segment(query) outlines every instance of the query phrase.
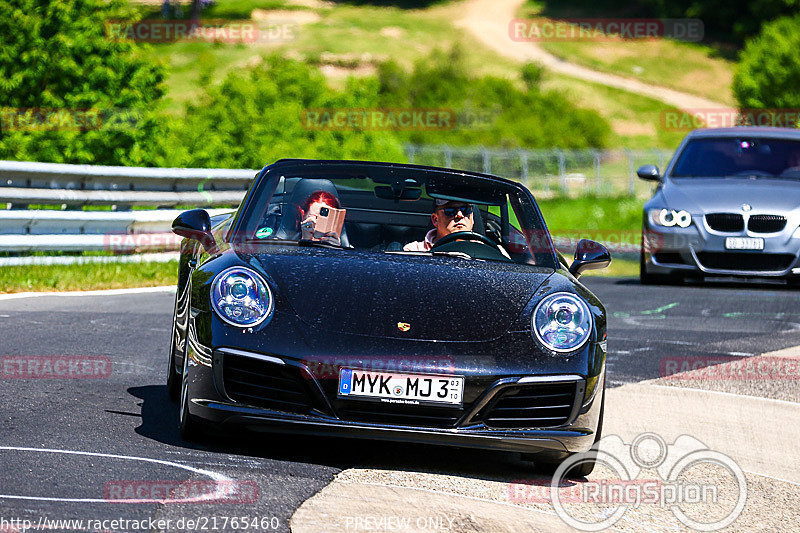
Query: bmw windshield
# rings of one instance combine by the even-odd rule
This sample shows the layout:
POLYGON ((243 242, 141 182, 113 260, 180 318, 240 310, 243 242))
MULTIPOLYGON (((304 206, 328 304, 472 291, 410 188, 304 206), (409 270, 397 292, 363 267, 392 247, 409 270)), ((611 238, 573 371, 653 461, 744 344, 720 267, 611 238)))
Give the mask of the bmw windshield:
POLYGON ((691 140, 683 149, 671 173, 672 178, 710 177, 728 177, 800 179, 800 141, 784 139, 755 137, 751 138, 721 137, 717 138, 699 138, 691 140))

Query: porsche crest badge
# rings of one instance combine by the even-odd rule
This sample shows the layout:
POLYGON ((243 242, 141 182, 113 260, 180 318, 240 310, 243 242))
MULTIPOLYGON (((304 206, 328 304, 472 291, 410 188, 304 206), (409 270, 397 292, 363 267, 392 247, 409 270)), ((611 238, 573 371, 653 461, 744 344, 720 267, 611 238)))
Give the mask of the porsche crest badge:
POLYGON ((411 328, 411 324, 403 322, 399 322, 398 321, 397 326, 400 331, 405 332, 409 331, 411 328))

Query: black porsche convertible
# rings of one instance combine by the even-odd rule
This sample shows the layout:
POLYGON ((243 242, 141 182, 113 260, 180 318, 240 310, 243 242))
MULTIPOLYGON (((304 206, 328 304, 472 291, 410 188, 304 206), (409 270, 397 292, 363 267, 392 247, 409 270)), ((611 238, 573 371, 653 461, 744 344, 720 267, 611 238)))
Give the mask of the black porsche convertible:
MULTIPOLYGON (((234 425, 256 431, 380 439, 521 452, 537 466, 552 469, 571 454, 585 452, 600 438, 603 414, 607 319, 601 302, 577 279, 584 270, 608 266, 611 257, 601 244, 581 240, 571 265, 556 251, 533 195, 519 183, 485 174, 405 164, 286 159, 261 169, 236 212, 212 218, 200 208, 180 214, 172 230, 183 237, 167 379, 169 392, 180 404, 180 432, 186 439, 234 425), (408 246, 430 240, 432 214, 438 205, 453 203, 472 220, 471 230, 452 233, 424 246, 408 246), (302 229, 311 196, 331 201, 316 215, 329 217, 328 237, 302 229)), ((587 460, 571 474, 587 475, 595 464, 587 460)))

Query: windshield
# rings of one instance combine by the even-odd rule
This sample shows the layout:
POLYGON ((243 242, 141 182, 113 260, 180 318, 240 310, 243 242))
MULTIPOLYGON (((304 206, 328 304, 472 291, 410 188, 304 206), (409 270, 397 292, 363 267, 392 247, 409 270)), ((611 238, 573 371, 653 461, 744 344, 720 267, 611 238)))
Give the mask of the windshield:
POLYGON ((757 177, 791 179, 800 179, 800 141, 769 138, 703 138, 690 141, 682 151, 670 175, 675 178, 698 177, 757 177))
POLYGON ((485 178, 412 167, 373 167, 368 164, 341 166, 321 164, 315 167, 307 164, 299 168, 271 166, 259 179, 237 225, 237 238, 250 243, 272 244, 283 243, 385 253, 449 257, 460 259, 509 262, 555 268, 555 254, 539 210, 527 192, 519 186, 485 178), (471 232, 468 239, 446 240, 448 232, 471 232))

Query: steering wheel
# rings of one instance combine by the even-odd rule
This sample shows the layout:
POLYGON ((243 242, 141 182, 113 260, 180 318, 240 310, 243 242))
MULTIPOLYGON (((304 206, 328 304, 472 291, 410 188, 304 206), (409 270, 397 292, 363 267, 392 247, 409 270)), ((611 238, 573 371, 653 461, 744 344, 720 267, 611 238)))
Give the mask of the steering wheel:
POLYGON ((489 238, 473 231, 460 231, 445 236, 436 241, 431 247, 431 251, 435 250, 436 248, 455 241, 460 240, 478 242, 496 249, 497 245, 489 238))

